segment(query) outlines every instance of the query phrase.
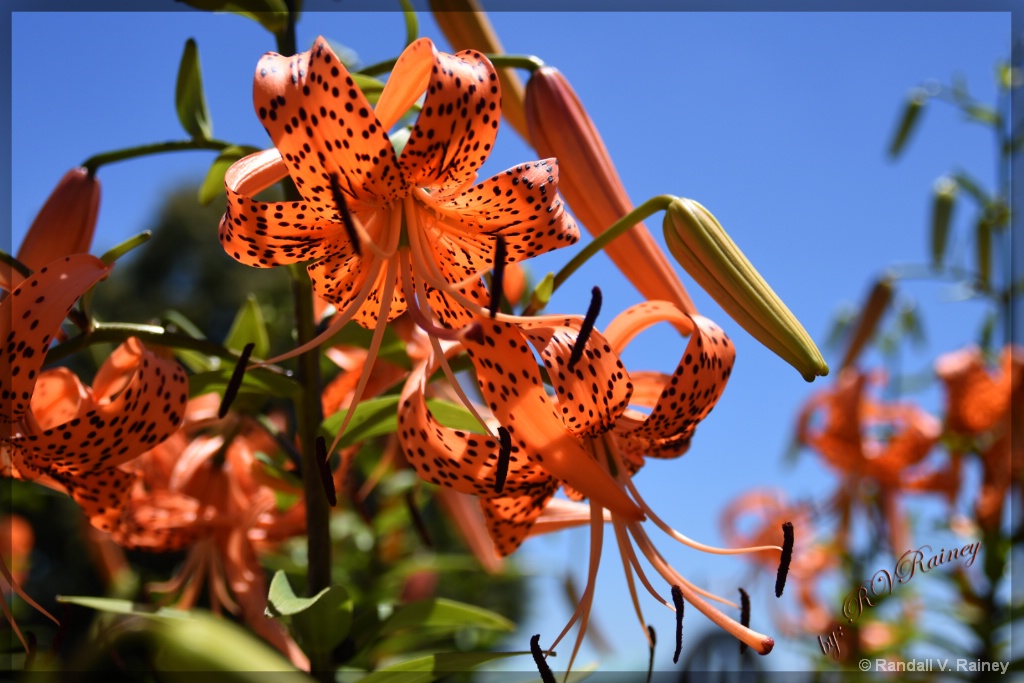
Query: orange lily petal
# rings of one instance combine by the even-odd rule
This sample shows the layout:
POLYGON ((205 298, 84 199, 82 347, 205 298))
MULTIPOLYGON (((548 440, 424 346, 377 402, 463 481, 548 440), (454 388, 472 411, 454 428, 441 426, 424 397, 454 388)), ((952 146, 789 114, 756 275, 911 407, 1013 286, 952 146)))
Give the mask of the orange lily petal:
POLYGON ((34 455, 33 462, 47 471, 76 475, 113 467, 132 459, 173 433, 181 423, 187 397, 187 382, 184 372, 176 362, 160 359, 147 350, 137 339, 131 338, 115 350, 111 358, 114 363, 132 359, 137 368, 131 381, 121 393, 111 400, 90 402, 85 411, 71 421, 46 430, 41 433, 17 436, 12 439, 34 455))
POLYGON ((60 367, 48 370, 39 375, 30 402, 32 415, 39 429, 48 429, 65 423, 78 416, 83 400, 87 396, 87 392, 76 375, 67 368, 60 367))
POLYGON ((942 356, 935 363, 936 373, 946 386, 947 404, 946 424, 953 431, 975 434, 990 429, 1008 412, 1011 392, 1010 352, 1004 351, 1004 369, 998 374, 990 374, 986 369, 982 353, 977 347, 973 346, 942 356))
MULTIPOLYGON (((369 293, 363 299, 353 319, 366 328, 375 328, 380 313, 382 296, 386 283, 386 268, 378 268, 366 258, 333 253, 317 262, 309 265, 307 269, 317 295, 334 304, 338 311, 347 311, 349 306, 361 298, 369 276, 374 278, 369 293)), ((405 297, 400 286, 396 286, 388 314, 388 322, 405 312, 407 305, 405 297)))
POLYGON ((674 457, 686 451, 697 424, 709 414, 720 397, 730 376, 735 359, 735 349, 721 328, 704 316, 694 315, 692 319, 694 327, 683 355, 675 371, 665 385, 649 416, 642 420, 624 416, 614 433, 625 451, 641 452, 652 457, 674 457))
MULTIPOLYGON (((558 194, 559 168, 557 160, 550 158, 518 165, 464 190, 459 195, 432 205, 439 215, 438 225, 449 242, 436 246, 435 250, 441 253, 440 247, 473 245, 451 255, 464 260, 467 274, 479 272, 491 268, 496 235, 500 234, 506 241, 507 261, 511 263, 575 243, 579 237, 578 229, 558 194), (482 240, 485 235, 490 239, 482 240)), ((429 228, 432 222, 428 218, 424 223, 429 228)))
POLYGON ((496 550, 500 556, 504 557, 515 551, 530 533, 534 524, 557 489, 557 482, 547 487, 531 494, 484 499, 480 499, 480 506, 484 514, 485 521, 496 550))
POLYGON ((604 337, 593 329, 586 341, 582 357, 571 372, 567 366, 583 320, 578 317, 554 318, 546 316, 531 322, 522 323, 520 327, 537 350, 546 368, 556 395, 558 412, 566 428, 576 436, 597 435, 610 429, 628 405, 633 387, 621 361, 604 337))
POLYGON ((19 420, 29 408, 29 402, 36 379, 54 334, 78 298, 94 284, 108 274, 109 268, 98 259, 85 253, 65 257, 46 265, 16 288, 7 298, 0 302, 0 339, 4 345, 5 361, 11 372, 0 374, 0 422, 19 420))
MULTIPOLYGON (((401 408, 398 414, 399 427, 398 434, 407 460, 423 480, 463 493, 486 498, 499 496, 494 489, 498 464, 499 442, 493 437, 448 428, 438 423, 428 409, 422 387, 424 379, 428 374, 428 364, 424 363, 417 368, 410 377, 403 392, 401 408)), ((505 494, 558 488, 556 482, 525 453, 526 445, 513 444, 504 490, 505 494)))
POLYGON ((467 338, 463 342, 476 369, 479 387, 486 403, 499 422, 511 435, 513 446, 525 451, 528 458, 556 478, 567 483, 600 505, 627 519, 642 519, 642 513, 614 479, 584 450, 575 436, 568 431, 543 387, 535 359, 522 335, 513 325, 494 321, 481 321, 480 341, 467 338))
POLYGON ((386 130, 378 120, 371 106, 352 79, 347 70, 322 37, 318 37, 310 51, 288 57, 270 52, 263 56, 257 66, 254 81, 254 104, 265 128, 288 165, 289 171, 300 193, 317 212, 334 212, 335 202, 331 192, 330 174, 337 175, 342 190, 354 203, 379 201, 389 205, 408 189, 386 130))
POLYGON ((417 187, 431 186, 442 196, 450 195, 475 178, 478 170, 489 155, 497 134, 500 117, 500 88, 494 68, 482 54, 473 50, 465 50, 454 55, 438 52, 429 39, 421 38, 408 46, 400 57, 381 96, 377 111, 381 121, 392 125, 425 90, 427 95, 399 160, 406 181, 417 187))

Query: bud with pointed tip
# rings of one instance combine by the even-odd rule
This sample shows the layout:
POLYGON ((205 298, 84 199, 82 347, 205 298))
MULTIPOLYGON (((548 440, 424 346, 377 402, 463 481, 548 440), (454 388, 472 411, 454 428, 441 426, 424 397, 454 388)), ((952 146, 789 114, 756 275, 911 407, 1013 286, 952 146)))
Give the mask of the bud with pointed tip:
POLYGON ((864 347, 874 334, 883 315, 888 308, 892 300, 894 291, 892 280, 888 277, 882 277, 874 285, 859 315, 848 347, 840 368, 847 368, 853 364, 864 347))
MULTIPOLYGON (((558 157, 560 172, 559 190, 578 220, 595 238, 634 208, 630 201, 608 152, 594 124, 565 77, 553 67, 543 67, 534 72, 526 87, 526 116, 532 143, 539 155, 558 157)), ((686 313, 693 314, 696 309, 671 264, 644 225, 640 222, 616 240, 605 252, 622 272, 646 298, 670 301, 686 313)))
MULTIPOLYGON (((65 174, 44 204, 29 229, 17 254, 17 260, 35 272, 50 262, 71 254, 88 253, 94 233, 100 200, 100 185, 98 180, 83 168, 73 168, 65 174)), ((20 284, 22 277, 15 272, 0 277, 0 287, 10 290, 20 284)))
POLYGON ((684 269, 698 282, 732 318, 764 345, 796 368, 807 381, 828 374, 828 367, 818 349, 805 330, 727 234, 714 216, 698 203, 690 199, 678 198, 669 205, 663 224, 665 238, 671 252, 684 269))

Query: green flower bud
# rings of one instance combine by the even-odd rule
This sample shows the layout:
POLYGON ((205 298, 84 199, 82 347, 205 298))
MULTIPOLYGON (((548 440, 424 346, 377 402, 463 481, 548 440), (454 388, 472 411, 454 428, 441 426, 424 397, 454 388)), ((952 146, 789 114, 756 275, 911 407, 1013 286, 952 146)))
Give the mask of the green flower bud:
POLYGON ((737 322, 764 345, 796 368, 807 381, 828 374, 828 367, 818 349, 805 330, 739 249, 710 212, 693 200, 678 198, 668 206, 663 226, 666 242, 675 259, 715 300, 737 322))

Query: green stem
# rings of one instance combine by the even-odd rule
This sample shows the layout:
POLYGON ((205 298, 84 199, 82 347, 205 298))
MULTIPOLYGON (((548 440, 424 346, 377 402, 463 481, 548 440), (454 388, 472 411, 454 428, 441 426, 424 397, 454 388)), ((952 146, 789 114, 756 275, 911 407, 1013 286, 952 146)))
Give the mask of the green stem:
MULTIPOLYGON (((192 350, 236 363, 240 355, 208 340, 195 338, 185 334, 169 331, 160 326, 125 323, 94 323, 91 330, 51 349, 47 354, 46 363, 50 364, 61 360, 92 345, 102 343, 120 343, 131 337, 138 337, 141 341, 165 347, 192 350)), ((266 366, 266 370, 283 375, 287 374, 283 369, 273 366, 266 366)))
POLYGON ((485 54, 494 66, 498 68, 519 68, 529 71, 531 74, 546 64, 538 57, 530 55, 485 54))
POLYGON ((82 165, 90 174, 94 174, 99 167, 103 165, 149 155, 167 152, 198 150, 214 150, 219 151, 229 147, 229 143, 218 140, 181 140, 143 145, 102 153, 88 158, 82 165))
POLYGON ((397 61, 397 58, 392 58, 365 67, 357 72, 362 75, 369 76, 375 76, 384 74, 390 72, 394 67, 397 61))
MULTIPOLYGON (((592 257, 607 246, 614 240, 625 233, 637 224, 648 218, 655 213, 666 210, 670 203, 678 198, 667 194, 653 197, 631 211, 617 221, 600 235, 590 242, 555 275, 553 283, 552 294, 574 273, 592 257)), ((542 307, 532 300, 530 304, 524 311, 522 315, 533 315, 542 307)))
POLYGON ((20 274, 24 278, 28 278, 32 276, 33 271, 19 261, 13 256, 4 251, 0 250, 0 263, 7 265, 20 274))
POLYGON ((405 45, 407 46, 418 39, 419 32, 418 19, 416 13, 415 8, 410 0, 400 0, 403 12, 406 30, 406 34, 405 45))
MULTIPOLYGON (((297 407, 298 431, 301 449, 302 473, 307 529, 307 595, 312 596, 331 585, 331 542, 329 526, 329 507, 321 481, 315 446, 322 417, 321 381, 319 369, 319 347, 315 347, 298 357, 298 380, 302 388, 300 403, 297 407)), ((293 265, 291 269, 293 284, 294 308, 297 342, 300 346, 316 337, 316 328, 313 307, 312 284, 306 273, 299 267, 293 265)), ((285 29, 276 35, 277 51, 284 55, 296 54, 295 20, 297 13, 294 0, 286 0, 288 19, 285 29)), ((330 652, 313 651, 309 653, 312 676, 322 683, 332 683, 335 679, 333 662, 330 652)), ((302 199, 293 183, 283 182, 286 199, 302 199)))

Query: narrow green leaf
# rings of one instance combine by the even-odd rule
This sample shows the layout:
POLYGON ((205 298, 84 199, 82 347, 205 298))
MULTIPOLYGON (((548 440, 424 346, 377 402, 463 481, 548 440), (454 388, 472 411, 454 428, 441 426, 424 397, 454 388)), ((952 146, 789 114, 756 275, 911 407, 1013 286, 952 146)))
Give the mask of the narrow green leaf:
POLYGON ((224 346, 239 353, 249 343, 255 344, 252 354, 253 359, 262 359, 268 357, 270 346, 269 336, 259 303, 255 295, 250 293, 245 301, 239 309, 224 341, 224 346))
MULTIPOLYGON (((339 443, 342 448, 380 436, 396 432, 398 428, 397 411, 399 396, 390 395, 362 401, 357 407, 344 435, 339 443)), ((437 420, 447 427, 477 433, 483 433, 483 428, 473 415, 462 406, 438 399, 428 399, 427 404, 431 412, 437 420)), ((344 408, 323 421, 321 428, 327 438, 334 440, 348 410, 344 408)))
POLYGON ((415 8, 410 0, 399 0, 402 8, 406 30, 406 34, 405 45, 408 46, 418 38, 419 31, 418 20, 415 8))
POLYGON ((358 683, 429 683, 454 673, 465 672, 490 661, 517 656, 529 656, 530 652, 466 652, 464 653, 442 653, 416 658, 381 668, 361 679, 358 683))
POLYGON ((894 158, 901 152, 919 118, 924 105, 928 98, 927 92, 921 88, 914 88, 909 94, 904 106, 903 112, 899 123, 890 145, 888 152, 889 156, 894 158))
POLYGON ((970 194, 980 206, 986 206, 989 202, 989 198, 987 194, 981 187, 979 183, 968 174, 962 171, 958 171, 952 174, 952 180, 961 188, 970 194))
POLYGON ((179 69, 176 87, 176 105, 179 121, 192 138, 198 140, 209 140, 212 136, 212 125, 207 108, 202 82, 198 51, 195 41, 190 37, 186 42, 179 69))
POLYGON ((144 231, 124 241, 110 249, 101 256, 99 260, 108 265, 114 263, 126 254, 145 243, 152 237, 152 231, 144 231))
POLYGON ((255 148, 247 146, 238 146, 232 145, 223 149, 211 165, 198 191, 198 200, 204 206, 208 205, 215 199, 224 195, 224 176, 232 164, 249 154, 259 151, 255 148))
POLYGON ((933 267, 938 268, 942 265, 948 241, 952 216, 956 198, 957 184, 952 178, 942 177, 935 182, 933 189, 933 201, 931 239, 931 255, 933 267))
POLYGON ((267 30, 276 35, 286 28, 288 24, 288 9, 285 0, 179 0, 198 9, 215 12, 231 12, 258 22, 267 30))
POLYGON ((381 628, 381 634, 386 634, 409 628, 455 628, 474 627, 489 630, 512 632, 515 628, 515 624, 500 615, 476 606, 440 598, 434 598, 414 602, 398 608, 384 623, 381 628))
POLYGON ((150 618, 162 617, 167 618, 188 618, 190 613, 186 611, 167 607, 157 607, 142 603, 135 603, 129 600, 86 596, 57 596, 57 602, 73 604, 104 612, 126 615, 132 615, 150 618))
POLYGON ((962 108, 966 116, 971 119, 983 124, 993 126, 1001 126, 1001 118, 996 111, 986 106, 975 103, 966 103, 962 108))
MULTIPOLYGON (((175 349, 175 354, 188 369, 195 373, 211 372, 220 368, 222 364, 220 358, 208 356, 197 351, 188 349, 175 349)), ((176 328, 182 332, 196 339, 205 339, 205 336, 198 327, 179 311, 171 309, 165 312, 163 316, 163 321, 166 327, 170 329, 176 328)))
POLYGON ((978 287, 983 291, 989 291, 991 284, 992 235, 992 226, 984 213, 977 223, 975 235, 976 239, 976 257, 978 280, 978 287))
MULTIPOLYGON (((283 398, 297 398, 302 389, 295 380, 262 368, 252 368, 245 373, 233 408, 241 409, 242 403, 255 399, 261 402, 272 396, 283 398)), ((215 392, 222 396, 233 373, 234 367, 220 367, 219 369, 202 372, 192 376, 189 381, 189 392, 191 398, 207 393, 215 392)))

